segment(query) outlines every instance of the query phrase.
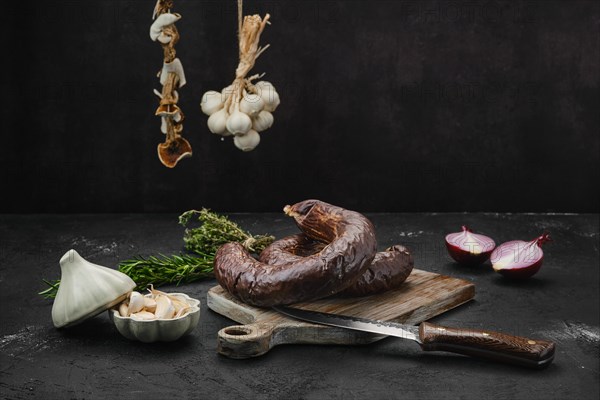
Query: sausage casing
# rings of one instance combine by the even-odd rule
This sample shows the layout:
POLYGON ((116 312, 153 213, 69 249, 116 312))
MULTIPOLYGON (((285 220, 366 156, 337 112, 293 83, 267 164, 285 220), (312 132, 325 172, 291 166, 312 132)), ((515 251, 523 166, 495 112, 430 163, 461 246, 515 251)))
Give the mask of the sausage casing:
POLYGON ((369 220, 359 213, 316 200, 307 200, 291 206, 286 206, 284 211, 295 219, 298 226, 305 234, 329 244, 318 252, 298 260, 278 265, 269 265, 255 259, 238 243, 228 243, 219 248, 215 256, 214 269, 217 280, 227 291, 246 303, 263 307, 312 300, 329 296, 339 292, 351 285, 364 273, 374 259, 377 249, 377 245, 373 226, 369 220))
MULTIPOLYGON (((401 245, 395 245, 382 252, 377 252, 369 268, 350 286, 336 295, 354 297, 371 295, 398 288, 410 274, 414 265, 412 256, 408 249, 401 245)), ((322 250, 327 244, 308 238, 305 234, 297 234, 275 241, 261 252, 259 260, 264 263, 274 265, 279 265, 299 260, 322 250)))

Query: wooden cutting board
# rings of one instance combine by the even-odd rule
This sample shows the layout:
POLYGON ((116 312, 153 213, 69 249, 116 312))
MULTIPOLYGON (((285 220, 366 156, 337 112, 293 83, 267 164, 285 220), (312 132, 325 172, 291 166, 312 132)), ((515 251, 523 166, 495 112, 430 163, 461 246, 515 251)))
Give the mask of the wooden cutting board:
MULTIPOLYGON (((218 352, 230 358, 242 359, 263 355, 275 346, 283 344, 338 344, 350 345, 371 343, 386 337, 382 335, 308 323, 292 319, 270 309, 254 307, 239 301, 219 286, 215 286, 207 293, 207 304, 210 309, 241 324, 224 328, 218 332, 218 352)), ((418 324, 470 300, 474 297, 475 289, 472 282, 415 269, 400 289, 377 295, 358 298, 330 298, 292 305, 304 309, 373 319, 411 324, 418 324)))

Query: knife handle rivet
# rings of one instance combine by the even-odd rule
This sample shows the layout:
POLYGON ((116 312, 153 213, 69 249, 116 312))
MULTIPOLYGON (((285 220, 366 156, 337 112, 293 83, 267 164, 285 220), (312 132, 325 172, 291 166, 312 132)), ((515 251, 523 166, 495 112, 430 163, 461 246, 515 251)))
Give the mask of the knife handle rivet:
POLYGON ((528 342, 527 343, 531 345, 532 345, 536 344, 536 341, 532 340, 528 340, 528 342))

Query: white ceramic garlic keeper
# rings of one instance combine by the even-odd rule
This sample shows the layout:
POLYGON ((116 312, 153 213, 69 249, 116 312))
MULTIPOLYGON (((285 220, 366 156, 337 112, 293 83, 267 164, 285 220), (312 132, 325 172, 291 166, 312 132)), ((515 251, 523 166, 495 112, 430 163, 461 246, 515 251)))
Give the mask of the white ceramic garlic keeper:
POLYGON ((135 282, 128 276, 118 271, 88 262, 74 250, 70 250, 60 259, 61 275, 61 281, 52 309, 52 316, 54 327, 59 328, 73 326, 106 310, 123 301, 136 286, 135 282))

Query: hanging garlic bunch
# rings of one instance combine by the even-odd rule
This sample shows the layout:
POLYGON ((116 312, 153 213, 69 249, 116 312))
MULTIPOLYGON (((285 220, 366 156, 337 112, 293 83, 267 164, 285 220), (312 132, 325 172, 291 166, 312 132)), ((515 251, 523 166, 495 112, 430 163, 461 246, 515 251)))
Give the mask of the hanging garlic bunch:
POLYGON ((181 61, 176 56, 175 45, 179 40, 179 33, 174 24, 181 19, 181 15, 169 12, 173 5, 173 0, 157 0, 153 15, 154 22, 150 29, 150 36, 153 41, 160 43, 163 49, 164 59, 162 70, 157 74, 163 87, 161 92, 155 89, 154 93, 159 97, 159 106, 154 115, 161 117, 161 132, 166 135, 165 142, 158 145, 158 155, 161 162, 169 168, 174 168, 180 159, 192 156, 192 148, 188 141, 181 136, 183 125, 184 116, 181 110, 177 105, 179 98, 177 90, 187 84, 181 61))
POLYGON ((270 15, 268 14, 262 19, 259 15, 245 16, 242 23, 241 1, 238 1, 239 13, 239 43, 240 61, 236 71, 236 77, 232 84, 224 88, 221 92, 209 91, 203 95, 201 105, 202 112, 209 116, 207 124, 209 129, 212 133, 224 136, 234 136, 234 145, 243 151, 251 151, 260 143, 260 133, 268 129, 273 125, 274 119, 272 114, 280 104, 279 95, 271 83, 264 81, 260 81, 254 84, 253 81, 262 77, 262 75, 256 75, 246 78, 247 74, 254 66, 256 60, 269 46, 259 47, 260 36, 269 21, 270 15))

